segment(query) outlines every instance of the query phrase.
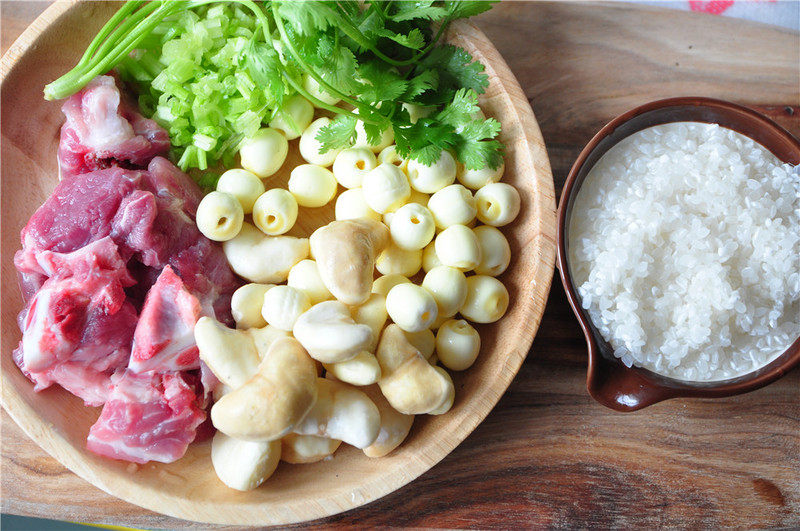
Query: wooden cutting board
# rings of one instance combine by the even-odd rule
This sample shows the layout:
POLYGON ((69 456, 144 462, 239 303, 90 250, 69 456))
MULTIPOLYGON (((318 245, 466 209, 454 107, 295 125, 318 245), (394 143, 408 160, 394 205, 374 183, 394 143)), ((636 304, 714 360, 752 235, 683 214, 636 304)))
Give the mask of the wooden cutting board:
MULTIPOLYGON (((568 527, 751 527, 800 526, 800 373, 797 369, 773 385, 744 396, 714 400, 672 400, 635 413, 619 414, 594 403, 585 392, 585 343, 557 280, 528 360, 498 406, 464 443, 432 470, 404 488, 360 509, 319 521, 315 525, 474 527, 555 526, 568 527)), ((547 143, 557 191, 582 146, 610 118, 646 101, 678 95, 702 95, 730 100, 760 110, 800 137, 800 34, 785 30, 733 19, 624 4, 517 3, 502 3, 476 20, 505 58, 531 101, 547 143)), ((2 412, 2 511, 14 514, 152 528, 208 528, 158 515, 111 497, 70 473, 39 448, 2 412)), ((49 2, 1 2, 2 52, 49 2)))

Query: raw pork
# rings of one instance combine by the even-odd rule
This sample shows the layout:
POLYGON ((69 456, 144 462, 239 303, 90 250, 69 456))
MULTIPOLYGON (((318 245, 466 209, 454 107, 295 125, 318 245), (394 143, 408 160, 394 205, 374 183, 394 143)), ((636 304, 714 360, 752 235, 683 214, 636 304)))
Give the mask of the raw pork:
POLYGON ((126 365, 130 354, 130 346, 137 320, 135 308, 126 299, 124 288, 133 282, 112 240, 106 237, 69 254, 46 251, 39 254, 39 264, 49 277, 29 303, 22 325, 23 337, 20 346, 14 354, 14 359, 23 371, 36 385, 36 391, 57 383, 92 406, 99 405, 105 401, 111 374, 126 365))
POLYGON ((195 182, 168 160, 160 156, 152 159, 147 168, 148 170, 147 176, 151 188, 156 195, 167 202, 174 203, 189 216, 194 219, 198 205, 203 197, 203 192, 195 182))
POLYGON ((155 155, 166 153, 170 145, 168 134, 152 120, 146 119, 123 99, 112 76, 98 76, 82 90, 69 98, 62 108, 67 120, 62 127, 59 151, 59 162, 63 178, 113 166, 120 166, 134 168, 145 167, 155 155))
POLYGON ((129 367, 134 372, 158 371, 162 372, 200 369, 199 353, 194 338, 194 326, 201 315, 200 305, 196 297, 189 292, 170 266, 166 266, 156 282, 149 291, 136 328, 129 367))
POLYGON ((230 297, 241 283, 230 269, 220 245, 202 236, 193 219, 203 194, 198 185, 166 159, 158 156, 170 147, 166 132, 123 100, 112 77, 101 76, 64 104, 65 121, 59 151, 62 179, 49 199, 39 208, 22 231, 22 249, 14 256, 27 306, 18 319, 24 336, 12 358, 40 390, 56 382, 91 405, 105 404, 98 422, 92 427, 86 447, 100 455, 143 463, 150 460, 170 462, 182 456, 206 416, 204 409, 216 379, 200 361, 193 335, 194 322, 203 314, 231 323, 230 297))
POLYGON ((195 438, 198 426, 206 419, 206 413, 198 405, 198 392, 193 375, 185 373, 152 373, 136 374, 130 371, 114 376, 114 383, 109 397, 96 423, 91 427, 87 442, 87 449, 107 457, 142 463, 150 461, 171 462, 183 456, 188 446, 195 438))
MULTIPOLYGON (((145 171, 124 170, 116 167, 74 176, 59 183, 53 193, 31 218, 22 232, 22 250, 15 255, 15 264, 21 275, 21 284, 25 298, 30 298, 48 276, 38 262, 38 255, 43 251, 71 252, 110 234, 125 260, 133 256, 138 262, 158 272, 170 264, 190 290, 199 296, 204 309, 222 321, 230 323, 229 296, 241 284, 231 271, 220 245, 204 238, 195 225, 193 216, 202 193, 194 182, 165 159, 156 156, 145 171)), ((150 271, 142 279, 152 281, 156 277, 150 271)), ((149 289, 151 284, 136 287, 137 291, 149 289)))
POLYGON ((112 235, 121 246, 133 253, 136 259, 147 266, 159 269, 169 264, 181 278, 187 288, 198 296, 206 314, 211 315, 224 322, 231 324, 230 296, 241 283, 232 272, 220 245, 209 240, 200 233, 194 221, 194 213, 203 193, 191 179, 163 158, 156 157, 149 166, 145 179, 148 184, 147 190, 139 190, 132 193, 123 201, 112 224, 112 235))
POLYGON ((45 203, 37 209, 21 233, 22 249, 15 254, 15 264, 23 279, 23 294, 27 300, 41 285, 48 275, 38 262, 38 255, 43 251, 70 253, 109 235, 111 231, 111 224, 123 200, 142 184, 142 172, 110 168, 74 177, 60 182, 45 203))

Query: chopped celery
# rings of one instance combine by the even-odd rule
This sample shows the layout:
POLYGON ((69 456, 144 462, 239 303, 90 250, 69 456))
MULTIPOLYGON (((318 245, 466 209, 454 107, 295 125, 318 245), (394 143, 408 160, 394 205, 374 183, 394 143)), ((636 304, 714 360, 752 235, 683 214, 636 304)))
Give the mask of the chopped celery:
POLYGON ((249 98, 252 92, 255 87, 255 85, 249 75, 245 72, 240 72, 235 73, 236 85, 237 89, 241 95, 245 98, 249 98))
POLYGON ((174 62, 166 69, 170 74, 173 80, 179 83, 183 83, 190 80, 196 72, 196 65, 192 62, 186 59, 179 59, 174 62))
POLYGON ((172 122, 177 119, 176 115, 172 113, 172 111, 169 106, 159 105, 156 109, 155 118, 160 121, 165 122, 172 122))
POLYGON ((197 167, 201 170, 205 170, 208 168, 207 161, 207 152, 199 148, 197 150, 197 167))
POLYGON ((216 140, 204 134, 196 133, 193 137, 193 142, 195 146, 199 149, 207 152, 213 149, 216 143, 216 140))
POLYGON ((207 15, 208 19, 220 18, 224 18, 226 21, 230 19, 230 15, 232 14, 230 10, 226 11, 224 5, 218 4, 208 8, 207 15))
POLYGON ((178 166, 182 169, 185 170, 191 167, 197 167, 197 156, 196 158, 197 147, 193 145, 188 145, 183 152, 183 153, 178 162, 178 166))
POLYGON ((264 97, 264 91, 253 80, 245 67, 245 57, 257 26, 253 14, 237 5, 219 3, 184 11, 169 18, 157 26, 140 47, 118 66, 124 80, 133 82, 140 89, 140 107, 168 130, 173 148, 173 156, 183 170, 195 168, 203 170, 219 161, 231 163, 243 138, 251 135, 270 121, 273 110, 264 97))

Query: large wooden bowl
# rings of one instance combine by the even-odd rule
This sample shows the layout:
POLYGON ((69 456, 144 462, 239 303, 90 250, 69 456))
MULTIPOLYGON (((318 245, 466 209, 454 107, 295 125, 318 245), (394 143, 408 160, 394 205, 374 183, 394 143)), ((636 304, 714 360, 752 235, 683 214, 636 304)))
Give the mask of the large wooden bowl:
MULTIPOLYGON (((502 278, 511 293, 510 312, 498 323, 480 328, 484 346, 477 363, 466 372, 454 374, 456 397, 453 409, 444 416, 419 416, 405 444, 385 458, 370 459, 354 448, 341 448, 331 460, 308 465, 280 465, 275 475, 259 489, 244 494, 225 487, 217 478, 211 466, 208 443, 192 444, 185 457, 174 463, 138 466, 99 457, 85 450, 85 438, 100 410, 84 407, 80 401, 56 386, 38 394, 12 361, 11 353, 21 338, 15 319, 23 304, 12 259, 20 245, 19 232, 35 209, 45 200, 57 182, 56 152, 62 116, 59 102, 45 102, 41 96, 44 84, 71 68, 93 36, 114 10, 114 4, 69 2, 53 5, 29 27, 2 59, 2 405, 32 439, 73 472, 112 495, 157 512, 184 519, 225 524, 287 524, 331 515, 368 503, 412 481, 447 455, 484 419, 511 382, 525 358, 540 321, 553 275, 555 254, 555 202, 552 175, 540 130, 525 96, 502 58, 480 30, 464 22, 452 26, 447 39, 466 49, 485 65, 492 83, 480 102, 487 115, 497 118, 503 125, 501 139, 507 148, 505 181, 515 185, 523 198, 523 210, 513 225, 505 229, 513 251, 512 265, 502 278)), ((301 230, 308 230, 331 218, 329 210, 300 212, 301 230)))

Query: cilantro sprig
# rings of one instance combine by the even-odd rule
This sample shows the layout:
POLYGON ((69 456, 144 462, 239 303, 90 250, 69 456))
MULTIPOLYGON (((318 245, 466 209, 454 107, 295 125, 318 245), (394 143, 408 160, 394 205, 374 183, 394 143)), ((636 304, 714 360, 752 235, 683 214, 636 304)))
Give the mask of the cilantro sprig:
POLYGON ((478 119, 477 97, 489 84, 483 66, 461 48, 440 42, 450 22, 487 11, 493 2, 460 0, 444 1, 337 1, 169 0, 126 2, 96 36, 74 69, 45 87, 45 99, 61 99, 78 91, 96 76, 116 68, 139 89, 140 107, 169 130, 174 156, 182 168, 205 170, 219 161, 230 164, 243 139, 271 120, 285 99, 297 93, 337 116, 317 134, 324 150, 343 148, 354 143, 357 120, 362 121, 368 141, 377 142, 384 130, 392 128, 399 155, 432 165, 442 149, 451 150, 467 168, 498 167, 502 162, 502 146, 496 139, 501 125, 494 119, 478 119), (313 78, 324 92, 341 101, 335 107, 320 100, 304 89, 303 76, 313 78), (429 111, 426 117, 412 121, 407 105, 422 105, 429 111))

